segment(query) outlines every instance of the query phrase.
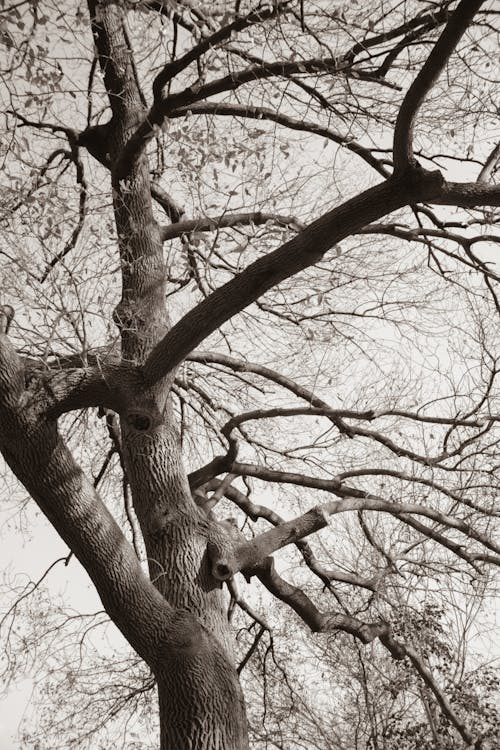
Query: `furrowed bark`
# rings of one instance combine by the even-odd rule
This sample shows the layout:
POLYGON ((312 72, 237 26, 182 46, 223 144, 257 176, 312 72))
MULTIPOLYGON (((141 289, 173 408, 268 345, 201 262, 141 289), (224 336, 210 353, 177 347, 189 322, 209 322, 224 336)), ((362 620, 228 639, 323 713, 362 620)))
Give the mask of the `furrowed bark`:
POLYGON ((150 664, 154 661, 160 648, 172 610, 147 579, 133 550, 92 485, 75 462, 58 431, 55 421, 46 418, 43 408, 43 392, 31 391, 25 387, 24 368, 13 347, 5 335, 0 335, 0 446, 2 454, 16 476, 24 485, 54 527, 88 572, 108 613, 136 651, 150 664))
MULTIPOLYGON (((180 648, 165 648, 154 667, 159 687, 161 750, 178 750, 244 750, 247 746, 247 727, 242 695, 232 655, 232 641, 221 584, 212 577, 206 550, 209 540, 222 548, 226 541, 222 529, 194 504, 181 458, 178 434, 167 396, 174 374, 172 368, 162 379, 135 389, 120 412, 123 453, 135 510, 144 539, 151 579, 162 596, 176 610, 168 638, 180 648)), ((94 34, 113 113, 108 139, 112 180, 114 209, 122 271, 122 298, 115 312, 115 320, 120 330, 123 359, 140 367, 153 347, 170 327, 165 302, 165 270, 160 232, 152 213, 149 165, 144 151, 123 170, 119 165, 124 147, 143 115, 140 93, 137 88, 130 51, 123 34, 125 3, 92 3, 94 34)))

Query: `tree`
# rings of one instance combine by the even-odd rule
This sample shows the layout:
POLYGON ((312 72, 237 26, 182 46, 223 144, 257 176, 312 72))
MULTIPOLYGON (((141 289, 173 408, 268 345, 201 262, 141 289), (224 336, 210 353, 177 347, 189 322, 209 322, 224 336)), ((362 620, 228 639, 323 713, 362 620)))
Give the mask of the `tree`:
POLYGON ((69 0, 56 8, 43 2, 2 3, 2 38, 8 75, 5 86, 3 297, 0 355, 0 448, 6 463, 91 577, 107 614, 151 673, 158 690, 161 749, 242 749, 248 746, 246 712, 238 673, 263 643, 264 619, 238 671, 224 585, 237 605, 260 618, 235 590, 236 574, 259 583, 315 633, 346 634, 338 643, 379 644, 422 684, 431 713, 440 712, 455 744, 485 748, 492 734, 469 722, 467 701, 452 700, 422 645, 394 623, 408 599, 424 608, 426 591, 437 595, 441 580, 458 580, 468 594, 485 585, 500 556, 493 534, 498 412, 495 315, 499 310, 492 207, 499 206, 491 62, 499 11, 479 0, 370 4, 321 2, 223 3, 90 1, 86 10, 69 0), (293 544, 305 564, 290 580, 278 573, 273 554, 293 544), (126 517, 119 510, 114 479, 120 471, 126 517), (228 502, 236 506, 236 519, 222 519, 228 502), (304 539, 323 530, 316 548, 304 539), (458 163, 462 181, 452 180, 458 163))

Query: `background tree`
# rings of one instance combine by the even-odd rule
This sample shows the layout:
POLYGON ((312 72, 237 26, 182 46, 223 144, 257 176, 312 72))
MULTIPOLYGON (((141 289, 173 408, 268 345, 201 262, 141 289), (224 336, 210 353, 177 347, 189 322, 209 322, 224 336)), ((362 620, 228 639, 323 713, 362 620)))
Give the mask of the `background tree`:
MULTIPOLYGON (((88 2, 88 8, 69 2, 40 2, 1 3, 4 80, 2 306, 0 361, 0 448, 6 463, 68 546, 94 584, 108 617, 96 612, 76 625, 81 638, 109 617, 138 656, 133 660, 89 650, 88 658, 107 675, 99 699, 81 664, 67 653, 60 613, 48 607, 33 629, 12 625, 26 599, 44 604, 39 582, 18 593, 4 616, 8 655, 60 634, 59 668, 44 663, 50 679, 65 687, 48 695, 56 710, 72 689, 77 701, 62 724, 50 713, 43 721, 56 735, 36 738, 39 747, 100 742, 123 710, 152 715, 151 690, 157 686, 160 745, 166 748, 246 748, 247 720, 241 687, 274 706, 273 725, 262 733, 258 706, 249 700, 254 746, 298 747, 299 729, 290 738, 280 725, 300 726, 302 746, 321 746, 323 712, 342 708, 370 721, 354 737, 346 712, 328 726, 330 746, 388 747, 405 733, 447 746, 488 747, 498 729, 486 706, 494 679, 481 672, 489 687, 474 694, 466 679, 446 671, 439 660, 458 660, 445 636, 455 607, 449 591, 476 602, 488 595, 500 550, 493 537, 497 483, 497 318, 494 212, 500 193, 494 182, 499 156, 491 58, 497 45, 498 10, 477 0, 372 4, 317 2, 248 3, 146 2, 88 2), (315 644, 276 645, 277 632, 291 639, 290 610, 329 651, 339 665, 355 650, 360 667, 370 658, 370 669, 356 680, 365 696, 364 715, 350 679, 330 693, 295 698, 287 663, 293 655, 303 683, 314 682, 306 653, 315 644), (382 651, 399 663, 389 669, 376 712, 367 697, 382 651), (238 572, 265 591, 261 603, 235 587, 238 572), (237 606, 251 622, 234 643, 237 606), (412 695, 419 697, 418 711, 407 707, 412 695)), ((148 736, 127 737, 127 747, 147 747, 148 736)), ((20 666, 6 658, 7 679, 20 666)))

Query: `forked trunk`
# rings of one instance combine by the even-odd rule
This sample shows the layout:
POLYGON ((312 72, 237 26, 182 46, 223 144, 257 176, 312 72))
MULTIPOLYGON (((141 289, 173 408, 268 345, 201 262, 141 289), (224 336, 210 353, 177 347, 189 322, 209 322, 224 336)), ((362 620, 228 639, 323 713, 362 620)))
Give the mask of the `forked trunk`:
MULTIPOLYGON (((160 653, 153 655, 149 663, 158 680, 162 750, 245 750, 248 746, 244 703, 234 662, 232 642, 221 585, 211 574, 207 554, 208 542, 223 543, 223 536, 217 523, 194 503, 182 463, 173 413, 168 404, 168 393, 174 376, 172 372, 151 390, 139 389, 125 395, 125 404, 120 414, 122 447, 135 510, 144 539, 151 580, 172 607, 174 614, 161 640, 160 653)), ((165 263, 159 229, 152 211, 149 162, 145 152, 134 162, 126 175, 116 175, 113 169, 144 111, 124 22, 127 5, 119 0, 103 3, 89 0, 94 36, 113 115, 108 125, 104 150, 109 156, 112 174, 114 209, 121 263, 122 297, 115 311, 115 320, 120 331, 123 359, 138 365, 143 364, 151 350, 170 326, 165 298, 165 263)))

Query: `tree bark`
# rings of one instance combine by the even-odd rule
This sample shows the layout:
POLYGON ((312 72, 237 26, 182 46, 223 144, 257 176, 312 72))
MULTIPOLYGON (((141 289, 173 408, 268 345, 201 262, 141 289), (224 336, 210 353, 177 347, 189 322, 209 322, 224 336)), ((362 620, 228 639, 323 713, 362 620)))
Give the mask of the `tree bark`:
MULTIPOLYGON (((181 457, 174 415, 169 405, 168 394, 174 374, 171 370, 151 388, 135 389, 120 415, 123 453, 135 511, 143 534, 151 580, 175 612, 167 637, 153 668, 159 684, 161 750, 244 750, 248 745, 244 702, 234 663, 232 641, 221 583, 212 577, 206 545, 224 546, 224 531, 194 503, 181 457)), ((142 365, 153 348, 170 327, 165 301, 165 267, 160 232, 152 212, 149 164, 144 152, 130 167, 125 177, 114 168, 144 109, 134 75, 131 54, 123 28, 123 4, 117 3, 90 3, 94 34, 113 114, 107 143, 111 164, 114 209, 122 271, 122 298, 115 312, 115 320, 120 330, 123 359, 136 365, 142 365)))
MULTIPOLYGON (((58 391, 57 374, 50 388, 47 380, 28 375, 6 336, 12 312, 5 307, 0 318, 0 449, 14 472, 89 573, 109 615, 156 676, 159 690, 161 750, 245 750, 248 746, 245 707, 236 669, 221 580, 237 570, 257 570, 268 590, 291 606, 313 630, 344 629, 366 642, 378 636, 397 659, 405 654, 389 638, 386 625, 367 626, 337 613, 324 617, 304 594, 279 579, 266 555, 325 526, 327 514, 356 509, 373 509, 394 514, 419 513, 479 541, 497 554, 498 550, 462 523, 418 505, 395 505, 355 489, 339 490, 339 481, 319 480, 239 463, 231 466, 235 473, 332 491, 342 498, 284 524, 236 550, 227 530, 194 502, 182 460, 175 416, 168 399, 176 368, 193 349, 218 327, 277 283, 319 261, 334 244, 398 208, 421 200, 465 206, 500 203, 500 190, 483 184, 465 185, 445 182, 441 174, 424 170, 414 162, 411 135, 416 112, 466 21, 459 18, 410 91, 398 120, 395 148, 396 173, 320 217, 275 251, 259 259, 214 292, 171 327, 165 300, 166 270, 160 231, 152 210, 151 193, 166 206, 180 226, 181 216, 171 199, 151 184, 146 144, 153 131, 145 111, 125 27, 126 0, 88 0, 92 28, 112 114, 107 125, 88 129, 79 142, 110 168, 123 294, 114 314, 121 338, 122 362, 106 371, 75 373, 58 386, 68 391, 57 409, 52 408, 58 391), (75 463, 56 427, 58 412, 94 403, 109 406, 119 413, 124 464, 147 555, 150 579, 94 487, 75 463), (95 151, 88 137, 91 131, 99 140, 95 151)), ((254 78, 254 68, 204 86, 202 93, 191 88, 170 97, 160 115, 178 116, 173 108, 236 87, 254 78)), ((324 403, 289 380, 264 367, 251 370, 276 381, 318 408, 324 403)), ((260 79, 275 73, 304 72, 304 61, 260 66, 260 79)), ((192 61, 191 53, 167 67, 157 81, 160 92, 170 75, 192 61)), ((388 440, 378 441, 395 452, 429 466, 429 460, 397 448, 388 440)), ((306 61, 309 70, 338 69, 337 61, 306 61)), ((386 176, 386 172, 364 149, 348 146, 386 176)), ((242 367, 227 356, 222 363, 236 370, 242 367)), ((288 127, 302 129, 303 123, 287 120, 288 127)), ((210 39, 203 39, 197 51, 209 48, 210 39)), ((356 427, 357 436, 376 434, 356 427)), ((253 117, 256 113, 247 109, 244 116, 253 117)), ((226 106, 225 114, 237 113, 226 106)), ((268 120, 278 118, 267 111, 268 120)))

